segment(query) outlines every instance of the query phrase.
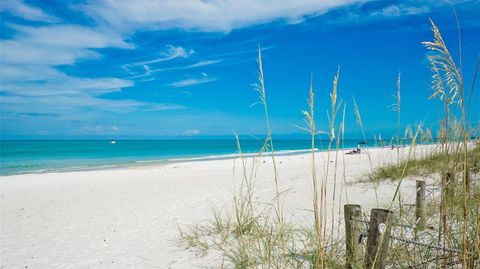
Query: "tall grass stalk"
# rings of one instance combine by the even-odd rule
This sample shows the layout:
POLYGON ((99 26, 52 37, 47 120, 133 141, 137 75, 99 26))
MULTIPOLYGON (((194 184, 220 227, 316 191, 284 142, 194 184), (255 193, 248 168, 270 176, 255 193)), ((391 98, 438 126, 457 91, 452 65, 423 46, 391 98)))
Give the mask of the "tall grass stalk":
MULTIPOLYGON (((336 187, 336 163, 338 159, 338 142, 339 144, 338 136, 339 135, 335 136, 335 122, 338 111, 341 107, 342 101, 337 102, 338 94, 338 84, 339 78, 340 66, 339 66, 333 81, 333 85, 332 90, 330 94, 331 115, 330 122, 330 127, 329 134, 330 134, 328 147, 327 152, 327 162, 325 172, 325 177, 323 182, 322 187, 325 197, 322 198, 325 200, 324 205, 324 217, 326 221, 326 190, 327 192, 326 184, 328 179, 330 163, 331 155, 332 145, 335 141, 336 148, 337 148, 335 157, 334 182, 332 201, 332 206, 331 215, 332 219, 331 226, 332 235, 334 230, 335 215, 334 213, 335 209, 336 187)), ((326 227, 323 228, 326 230, 326 227)))
POLYGON ((317 268, 324 268, 324 250, 321 229, 321 223, 319 215, 318 200, 318 185, 316 169, 315 154, 315 137, 317 133, 316 128, 314 114, 314 108, 315 102, 313 86, 313 79, 312 77, 310 82, 309 99, 309 111, 303 111, 305 118, 304 120, 308 127, 310 133, 311 139, 311 153, 312 157, 311 166, 312 183, 313 191, 313 207, 315 239, 316 252, 314 256, 314 263, 317 268))
POLYGON ((396 143, 397 159, 397 163, 401 162, 400 161, 399 155, 399 146, 400 148, 399 141, 400 132, 401 112, 401 75, 399 72, 397 80, 397 93, 395 97, 396 101, 396 104, 395 109, 397 113, 397 128, 396 143))
POLYGON ((261 49, 259 45, 258 52, 258 56, 257 60, 259 69, 258 72, 258 84, 254 84, 254 89, 258 92, 261 104, 263 104, 268 135, 267 139, 269 142, 274 172, 274 176, 276 197, 275 198, 277 207, 276 210, 278 221, 281 225, 284 221, 283 214, 283 210, 281 206, 280 198, 279 181, 278 171, 277 169, 275 157, 274 145, 272 137, 272 130, 270 125, 268 109, 265 87, 265 82, 263 68, 261 49))

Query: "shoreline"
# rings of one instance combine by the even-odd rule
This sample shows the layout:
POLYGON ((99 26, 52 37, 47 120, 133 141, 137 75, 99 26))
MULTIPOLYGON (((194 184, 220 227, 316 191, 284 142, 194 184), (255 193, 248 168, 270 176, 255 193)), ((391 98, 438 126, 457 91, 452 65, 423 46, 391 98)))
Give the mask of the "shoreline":
MULTIPOLYGON (((31 171, 23 171, 10 173, 0 174, 0 177, 5 177, 21 175, 34 174, 64 173, 73 172, 91 171, 112 170, 130 168, 139 168, 153 165, 154 166, 187 162, 215 160, 227 160, 239 158, 241 157, 238 153, 232 153, 228 154, 208 155, 186 157, 178 157, 161 159, 143 160, 138 160, 122 162, 117 162, 105 164, 78 166, 59 168, 43 169, 31 171)), ((275 156, 301 155, 302 154, 311 153, 311 149, 290 149, 286 150, 281 150, 275 151, 275 156)), ((258 157, 258 152, 244 153, 241 155, 246 158, 258 157)), ((361 147, 368 150, 380 148, 384 148, 389 149, 389 147, 375 146, 361 147)), ((315 153, 328 152, 328 149, 315 148, 315 153)), ((337 151, 347 151, 353 148, 351 147, 339 147, 337 151)), ((271 156, 271 152, 264 152, 262 156, 271 156)), ((337 148, 332 148, 329 152, 336 152, 337 148)))

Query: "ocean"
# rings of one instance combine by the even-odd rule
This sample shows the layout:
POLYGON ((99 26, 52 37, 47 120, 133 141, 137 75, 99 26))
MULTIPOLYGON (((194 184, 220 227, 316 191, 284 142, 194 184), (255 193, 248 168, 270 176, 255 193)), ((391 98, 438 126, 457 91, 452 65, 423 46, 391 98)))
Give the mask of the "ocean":
MULTIPOLYGON (((236 140, 216 140, 206 139, 198 140, 172 139, 170 140, 116 140, 116 144, 108 140, 0 140, 0 175, 6 175, 28 173, 37 173, 55 171, 83 170, 145 164, 157 162, 172 162, 182 160, 229 158, 238 154, 236 140)), ((311 150, 311 140, 274 140, 274 146, 277 154, 291 154, 311 150)), ((242 152, 246 154, 254 154, 261 148, 263 141, 252 139, 243 139, 241 142, 242 152)), ((342 144, 346 148, 355 148, 359 141, 355 140, 347 140, 342 144)), ((317 141, 315 147, 319 150, 325 150, 329 144, 325 141, 321 142, 317 141)))

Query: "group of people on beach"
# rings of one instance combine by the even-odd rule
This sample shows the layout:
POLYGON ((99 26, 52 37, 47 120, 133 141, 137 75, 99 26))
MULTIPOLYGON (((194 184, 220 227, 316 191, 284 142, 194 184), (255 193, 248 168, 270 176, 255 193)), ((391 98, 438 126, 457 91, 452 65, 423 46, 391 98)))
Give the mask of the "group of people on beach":
POLYGON ((362 152, 361 147, 360 149, 360 145, 357 145, 357 148, 346 153, 347 154, 349 155, 354 154, 361 154, 362 152))
MULTIPOLYGON (((349 155, 356 154, 361 154, 362 152, 360 145, 361 144, 358 144, 356 149, 351 150, 345 153, 349 155)), ((398 146, 391 145, 391 148, 389 149, 393 150, 397 148, 401 148, 402 147, 398 146)), ((402 146, 405 147, 405 146, 406 145, 402 146)))

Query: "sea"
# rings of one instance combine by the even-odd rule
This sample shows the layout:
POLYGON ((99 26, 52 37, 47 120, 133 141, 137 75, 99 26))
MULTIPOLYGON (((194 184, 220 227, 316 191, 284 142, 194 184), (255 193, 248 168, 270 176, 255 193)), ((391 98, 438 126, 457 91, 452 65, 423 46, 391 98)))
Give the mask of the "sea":
MULTIPOLYGON (((162 140, 0 140, 0 175, 8 175, 30 173, 37 173, 112 168, 124 166, 141 165, 194 160, 232 158, 239 155, 236 139, 164 139, 162 140)), ((311 151, 311 140, 281 140, 274 140, 275 154, 293 154, 311 151)), ((240 143, 242 154, 249 155, 258 153, 264 144, 264 140, 254 139, 241 139, 240 143)), ((359 142, 359 139, 346 140, 341 143, 341 148, 355 148, 359 142)), ((326 150, 328 146, 328 141, 316 141, 315 150, 326 150)), ((266 155, 271 151, 267 149, 266 155)), ((368 143, 373 144, 373 140, 368 143)))

